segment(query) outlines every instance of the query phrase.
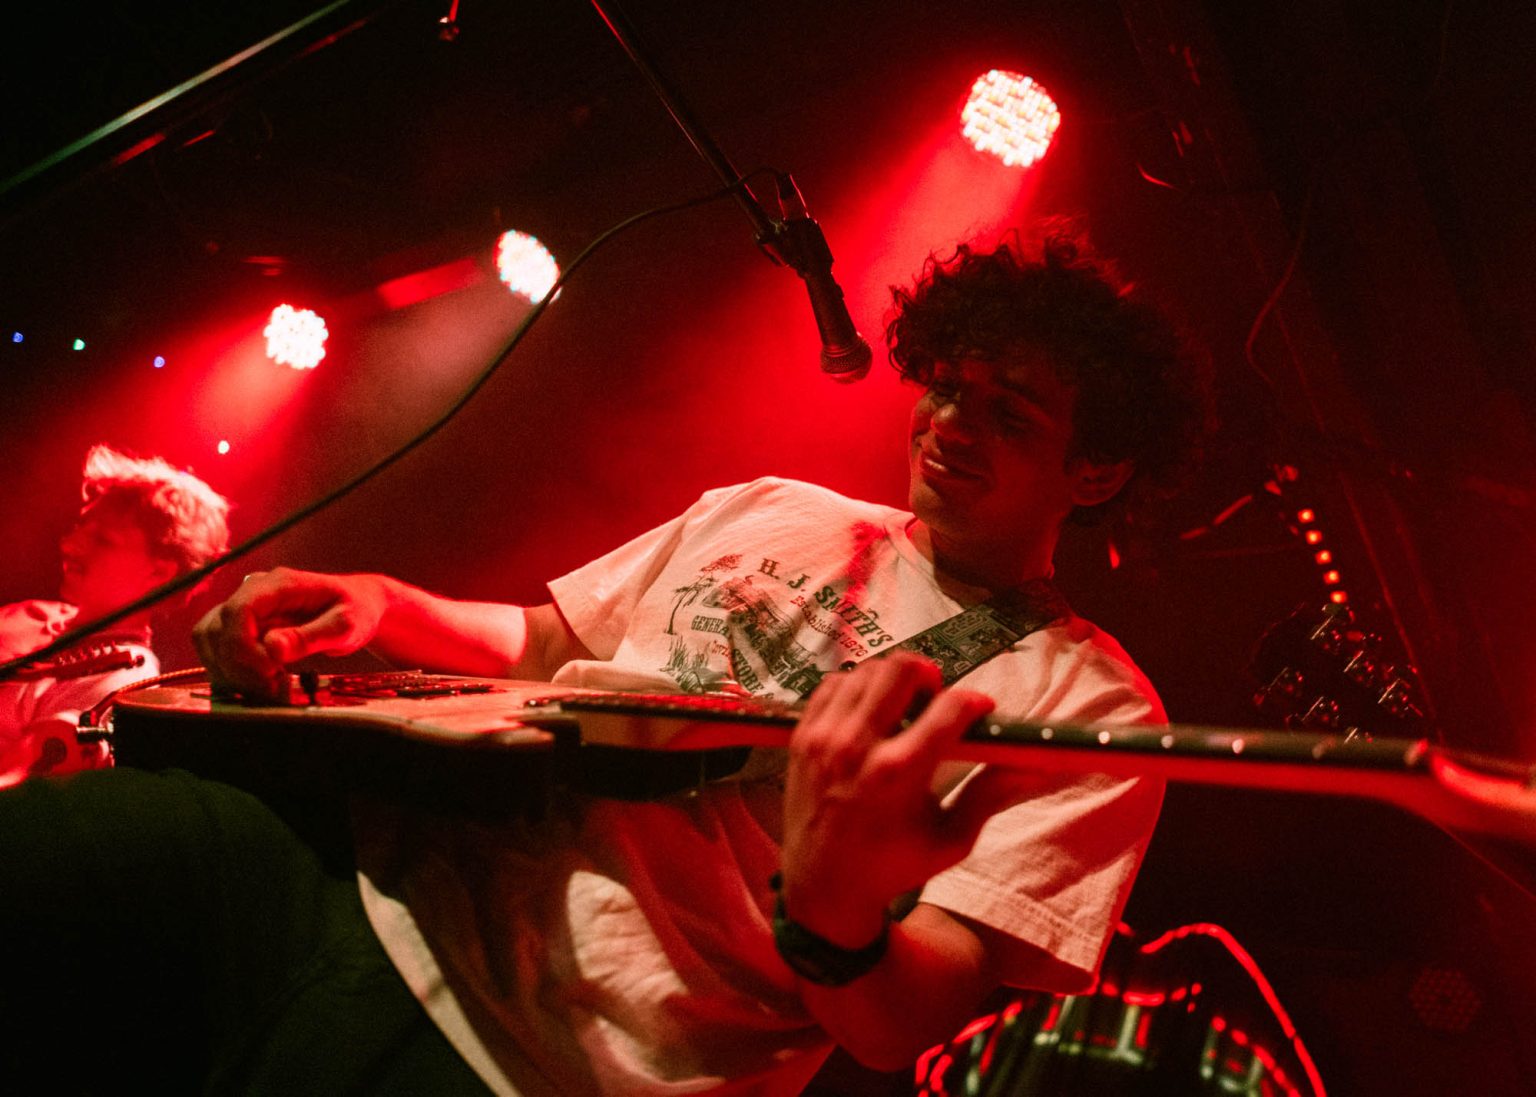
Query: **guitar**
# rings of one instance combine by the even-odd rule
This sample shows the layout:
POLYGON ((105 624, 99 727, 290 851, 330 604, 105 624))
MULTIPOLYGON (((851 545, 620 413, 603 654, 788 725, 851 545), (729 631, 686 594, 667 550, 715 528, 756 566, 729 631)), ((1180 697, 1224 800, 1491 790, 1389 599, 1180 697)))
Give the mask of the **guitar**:
MULTIPOLYGON (((664 795, 726 776, 745 760, 746 748, 784 746, 799 714, 792 704, 734 697, 606 692, 504 680, 449 677, 411 672, 306 677, 287 705, 253 705, 216 699, 200 670, 162 677, 117 693, 101 735, 110 740, 118 764, 154 769, 176 766, 246 787, 297 796, 335 796, 357 791, 408 797, 452 811, 497 814, 513 810, 519 795, 554 786, 635 800, 664 795)), ((1005 720, 994 715, 969 728, 954 754, 965 761, 1076 772, 1159 776, 1169 780, 1371 798, 1396 805, 1450 829, 1477 831, 1536 844, 1536 766, 1461 754, 1419 739, 1348 739, 1338 734, 1183 726, 1073 726, 1005 720)))

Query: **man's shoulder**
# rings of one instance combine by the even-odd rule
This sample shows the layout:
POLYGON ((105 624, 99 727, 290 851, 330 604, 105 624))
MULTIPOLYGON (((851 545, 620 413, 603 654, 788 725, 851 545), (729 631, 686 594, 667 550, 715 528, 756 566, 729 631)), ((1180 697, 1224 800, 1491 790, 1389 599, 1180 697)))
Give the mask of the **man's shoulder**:
POLYGON ((828 487, 801 480, 774 476, 764 476, 753 480, 711 490, 701 497, 700 503, 718 510, 750 510, 760 507, 769 507, 820 514, 829 513, 874 519, 898 512, 896 508, 855 498, 828 487))
POLYGON ((1114 636, 1088 620, 1074 614, 1024 639, 1015 652, 1020 658, 1029 659, 1037 689, 1027 703, 1032 711, 1084 723, 1105 722, 1166 722, 1166 715, 1154 686, 1114 636))

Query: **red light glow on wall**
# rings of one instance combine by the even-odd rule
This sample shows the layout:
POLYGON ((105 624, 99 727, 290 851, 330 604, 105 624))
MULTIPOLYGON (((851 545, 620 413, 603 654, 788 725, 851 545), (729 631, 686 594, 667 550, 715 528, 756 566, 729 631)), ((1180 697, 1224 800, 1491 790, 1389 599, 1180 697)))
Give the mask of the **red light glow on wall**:
POLYGON ((519 232, 509 231, 502 234, 498 242, 496 262, 499 276, 508 289, 532 302, 538 302, 547 295, 559 276, 559 268, 552 254, 535 237, 519 232))
POLYGON ((1017 73, 993 69, 976 80, 961 115, 963 134, 978 150, 996 156, 1006 165, 1027 168, 1043 157, 1061 121, 1061 114, 1055 103, 1042 87, 1030 78, 1017 73))
POLYGON ((379 300, 389 309, 402 309, 439 296, 476 285, 485 276, 482 270, 473 259, 459 259, 435 267, 392 279, 379 285, 375 291, 379 300))
POLYGON ((287 304, 281 304, 274 309, 263 332, 266 339, 266 354, 273 361, 300 370, 314 369, 325 356, 325 343, 329 333, 323 319, 312 310, 295 308, 287 304))

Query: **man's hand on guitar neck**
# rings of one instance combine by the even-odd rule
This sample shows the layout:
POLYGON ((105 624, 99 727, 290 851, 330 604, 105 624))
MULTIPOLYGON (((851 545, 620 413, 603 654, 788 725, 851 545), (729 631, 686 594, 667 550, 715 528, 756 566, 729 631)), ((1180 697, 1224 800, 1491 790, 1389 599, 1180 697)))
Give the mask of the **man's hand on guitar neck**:
POLYGON ((898 652, 847 672, 827 676, 808 701, 804 716, 793 734, 785 803, 784 874, 786 899, 798 922, 844 946, 865 943, 876 934, 888 903, 963 858, 995 806, 963 796, 951 809, 942 809, 931 788, 935 771, 966 729, 993 709, 993 701, 980 693, 957 689, 944 691, 938 666, 910 653, 898 652))
MULTIPOLYGON (((999 782, 989 770, 967 783, 947 805, 933 792, 934 773, 967 729, 993 709, 991 698, 968 690, 942 690, 938 667, 916 655, 898 652, 822 680, 792 737, 786 785, 782 877, 783 912, 800 927, 843 949, 858 950, 878 938, 891 902, 967 856, 985 820, 1019 796, 1033 778, 1016 773, 999 782)), ((829 987, 802 980, 802 997, 823 1025, 856 1057, 870 1065, 893 1070, 961 1024, 993 985, 995 966, 988 957, 990 931, 922 902, 905 920, 890 927, 887 953, 870 971, 843 986, 829 987)))
POLYGON ((206 614, 193 630, 194 643, 216 689, 260 700, 283 696, 286 666, 311 654, 349 654, 366 646, 388 662, 439 672, 486 677, 515 677, 546 680, 568 660, 593 657, 552 605, 528 608, 497 603, 460 601, 439 596, 386 576, 369 574, 331 575, 281 568, 249 575, 229 599, 206 614))

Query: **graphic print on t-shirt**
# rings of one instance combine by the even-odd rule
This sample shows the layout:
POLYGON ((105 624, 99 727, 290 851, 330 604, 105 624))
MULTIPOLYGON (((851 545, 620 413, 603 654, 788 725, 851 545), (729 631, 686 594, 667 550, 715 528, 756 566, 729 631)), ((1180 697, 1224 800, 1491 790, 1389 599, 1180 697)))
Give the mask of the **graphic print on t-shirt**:
POLYGON ((806 696, 828 670, 847 661, 865 658, 894 639, 879 623, 879 612, 857 604, 846 592, 855 584, 845 576, 833 583, 813 584, 809 573, 784 566, 779 560, 764 556, 755 570, 741 571, 742 554, 732 552, 703 567, 693 582, 673 589, 672 609, 666 630, 673 638, 666 665, 658 668, 687 692, 711 691, 733 682, 748 692, 760 695, 780 691, 795 696, 806 696))

